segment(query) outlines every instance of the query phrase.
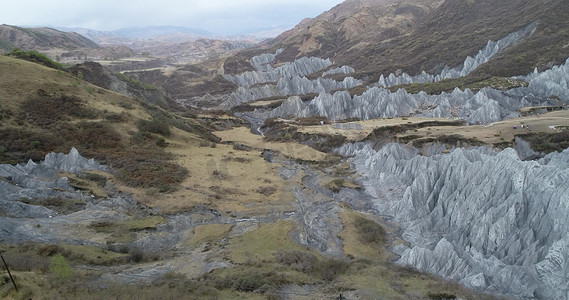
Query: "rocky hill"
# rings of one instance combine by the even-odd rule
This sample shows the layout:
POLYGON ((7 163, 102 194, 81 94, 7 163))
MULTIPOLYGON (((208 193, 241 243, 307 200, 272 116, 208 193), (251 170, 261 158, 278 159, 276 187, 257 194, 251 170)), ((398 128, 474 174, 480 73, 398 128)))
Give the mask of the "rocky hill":
POLYGON ((283 34, 270 42, 275 48, 288 48, 281 56, 283 60, 305 56, 316 56, 333 59, 338 65, 349 65, 357 69, 361 76, 374 80, 382 74, 405 72, 414 76, 423 71, 438 73, 443 67, 457 65, 468 56, 473 56, 490 40, 495 41, 534 22, 538 24, 534 35, 499 56, 494 63, 479 70, 476 74, 504 76, 511 76, 529 72, 535 68, 544 69, 561 64, 566 58, 564 48, 569 42, 566 19, 563 14, 568 8, 565 1, 552 1, 534 2, 522 1, 394 1, 347 1, 313 19, 304 21, 294 29, 283 34))
POLYGON ((68 33, 45 27, 41 28, 24 28, 7 25, 0 25, 0 49, 8 52, 15 48, 19 48, 25 50, 51 50, 55 48, 65 50, 76 50, 82 48, 98 48, 99 46, 94 42, 77 33, 68 33))

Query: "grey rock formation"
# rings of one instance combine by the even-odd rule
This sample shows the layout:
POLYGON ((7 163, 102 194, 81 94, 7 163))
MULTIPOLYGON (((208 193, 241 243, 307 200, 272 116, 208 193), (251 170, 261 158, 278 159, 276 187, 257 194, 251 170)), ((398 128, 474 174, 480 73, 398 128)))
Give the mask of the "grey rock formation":
POLYGON ((324 76, 336 74, 350 74, 355 72, 355 71, 352 67, 348 66, 341 66, 343 67, 339 67, 323 72, 322 76, 324 77, 324 76))
POLYGON ((70 186, 66 177, 59 177, 57 172, 62 171, 74 173, 78 173, 84 170, 105 170, 107 169, 92 159, 89 160, 81 156, 74 147, 69 154, 53 153, 46 155, 45 160, 39 163, 35 163, 30 160, 27 164, 9 165, 4 164, 0 166, 0 176, 6 180, 0 180, 0 203, 7 216, 25 218, 45 218, 56 215, 53 211, 39 206, 25 204, 20 201, 23 199, 43 199, 51 197, 57 197, 81 199, 83 195, 76 191, 70 186))
POLYGON ((300 95, 316 93, 327 93, 335 90, 348 89, 360 85, 361 81, 357 80, 352 77, 346 77, 343 81, 339 82, 332 79, 319 78, 315 80, 310 80, 305 77, 294 76, 290 78, 280 78, 276 85, 272 84, 261 85, 254 87, 247 87, 241 86, 236 91, 229 95, 225 101, 221 105, 222 108, 229 109, 237 105, 255 100, 280 96, 284 97, 291 95, 300 95))
POLYGON ((377 84, 383 87, 388 87, 400 84, 402 84, 436 82, 444 79, 457 78, 465 76, 482 64, 487 62, 494 56, 522 39, 527 37, 534 33, 537 23, 532 23, 522 29, 507 36, 495 42, 489 41, 484 49, 480 50, 474 58, 468 56, 465 60, 462 65, 451 69, 447 68, 443 69, 440 74, 436 75, 427 74, 424 70, 420 75, 415 76, 411 76, 405 73, 399 76, 396 76, 392 73, 385 78, 382 73, 377 84))
POLYGON ((516 136, 515 139, 514 148, 516 151, 518 155, 521 160, 531 160, 539 158, 545 156, 545 154, 536 152, 532 149, 531 148, 529 143, 521 138, 521 137, 516 136))
POLYGON ((374 204, 379 213, 392 216, 401 225, 403 238, 411 243, 410 247, 399 246, 395 251, 401 255, 398 263, 412 265, 416 267, 488 292, 503 293, 522 298, 566 299, 569 270, 569 202, 569 149, 561 153, 550 154, 538 161, 521 161, 515 150, 509 148, 499 153, 478 148, 468 149, 457 148, 448 154, 418 155, 419 150, 398 144, 388 144, 377 152, 367 145, 342 146, 339 152, 345 155, 353 155, 353 166, 362 175, 364 188, 375 199, 374 204))
POLYGON ((268 64, 258 65, 257 67, 264 69, 266 71, 251 71, 238 75, 224 75, 224 78, 240 86, 249 87, 254 85, 277 81, 282 78, 291 78, 295 76, 303 76, 311 74, 329 67, 333 63, 328 59, 323 59, 315 57, 303 57, 291 62, 285 63, 284 65, 274 68, 268 64))
POLYGON ((526 76, 520 76, 516 78, 529 81, 529 85, 527 89, 521 89, 521 91, 528 91, 533 94, 545 97, 556 96, 569 103, 569 57, 564 64, 560 66, 555 66, 550 69, 540 73, 535 68, 534 72, 526 76))
POLYGON ((274 54, 268 53, 252 57, 251 61, 251 65, 258 71, 265 72, 267 72, 271 70, 271 66, 269 64, 273 62, 275 60, 276 56, 283 52, 285 50, 283 49, 278 49, 274 54))
POLYGON ((285 117, 289 116, 304 117, 315 115, 323 116, 336 120, 354 117, 362 119, 385 118, 412 115, 426 117, 462 118, 471 124, 494 122, 519 116, 517 111, 525 106, 552 105, 567 104, 569 100, 569 58, 565 64, 540 73, 533 73, 525 77, 529 82, 529 86, 517 88, 506 91, 500 91, 490 88, 485 88, 475 93, 467 89, 463 91, 457 88, 451 93, 442 93, 438 95, 430 95, 423 92, 416 94, 409 94, 403 88, 393 93, 386 89, 375 87, 369 89, 361 95, 352 98, 347 91, 340 91, 333 94, 323 93, 306 104, 298 98, 291 97, 268 115, 272 117, 285 117))
MULTIPOLYGON (((386 89, 374 87, 368 90, 361 95, 352 97, 347 91, 340 91, 333 94, 322 93, 317 97, 308 103, 304 103, 298 98, 291 97, 270 113, 271 117, 284 117, 288 116, 303 117, 318 115, 337 120, 348 118, 359 118, 364 120, 378 118, 385 118, 412 115, 426 117, 434 117, 461 118, 472 124, 493 122, 519 116, 517 110, 528 105, 538 103, 526 101, 524 97, 512 96, 490 88, 484 88, 475 94, 468 89, 464 91, 457 89, 450 93, 442 93, 438 95, 429 95, 423 92, 416 94, 409 94, 403 88, 393 93, 386 89)), ((550 103, 544 98, 539 104, 545 105, 550 103)))

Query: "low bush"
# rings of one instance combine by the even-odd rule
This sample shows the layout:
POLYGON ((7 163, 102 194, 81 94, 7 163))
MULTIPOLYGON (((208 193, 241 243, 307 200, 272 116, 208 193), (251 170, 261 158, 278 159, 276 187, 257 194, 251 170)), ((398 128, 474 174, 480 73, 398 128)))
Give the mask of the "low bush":
POLYGON ((350 266, 349 262, 338 259, 329 259, 319 263, 319 268, 320 276, 323 280, 327 281, 331 281, 335 279, 339 275, 343 274, 347 272, 350 266))
POLYGON ((45 55, 39 52, 31 50, 26 52, 21 50, 22 49, 14 48, 8 55, 14 56, 18 58, 34 62, 39 63, 46 66, 50 68, 58 69, 62 69, 66 66, 49 58, 45 55))
POLYGON ((170 136, 171 132, 170 131, 169 124, 164 120, 154 118, 150 121, 141 119, 137 123, 138 130, 141 132, 148 132, 158 134, 166 137, 170 136))
POLYGON ((257 193, 259 193, 265 196, 269 196, 273 194, 277 191, 277 187, 275 186, 267 186, 265 187, 260 187, 257 189, 257 193))
POLYGON ((362 243, 367 244, 382 244, 386 243, 387 238, 386 237, 386 233, 383 227, 375 222, 367 219, 363 217, 357 217, 354 224, 358 232, 359 238, 362 243))
POLYGON ((253 292, 260 291, 261 288, 267 289, 269 287, 279 287, 289 282, 283 275, 271 271, 267 272, 254 268, 249 268, 242 272, 232 274, 222 278, 218 278, 214 281, 217 288, 222 289, 230 288, 238 291, 247 292, 253 292))
POLYGON ((284 265, 288 266, 296 270, 306 273, 310 273, 315 271, 318 267, 318 261, 316 256, 310 253, 294 250, 296 251, 277 251, 276 256, 277 261, 284 265))
POLYGON ((75 96, 69 96, 65 95, 56 97, 52 97, 39 92, 42 94, 24 101, 20 106, 22 111, 20 118, 34 125, 46 128, 59 121, 65 120, 67 116, 83 119, 96 119, 99 115, 96 110, 86 107, 81 99, 75 96))

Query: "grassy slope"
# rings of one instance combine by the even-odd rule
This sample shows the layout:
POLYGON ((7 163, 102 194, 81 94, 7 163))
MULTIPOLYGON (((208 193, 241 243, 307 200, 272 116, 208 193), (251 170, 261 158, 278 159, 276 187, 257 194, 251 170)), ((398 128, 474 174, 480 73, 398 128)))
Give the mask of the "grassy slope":
POLYGON ((539 22, 536 32, 533 36, 502 53, 497 59, 477 70, 475 74, 488 74, 496 76, 509 76, 529 73, 535 67, 543 68, 563 62, 567 57, 564 47, 569 41, 568 22, 563 13, 567 11, 567 1, 548 1, 530 2, 522 0, 508 1, 492 1, 488 0, 478 1, 461 1, 453 0, 446 2, 428 16, 411 34, 395 39, 391 43, 378 44, 373 47, 347 55, 344 61, 365 73, 374 74, 374 78, 380 74, 388 74, 399 69, 410 74, 416 74, 423 70, 434 73, 441 63, 452 67, 460 64, 467 55, 473 56, 491 40, 495 41, 533 22, 539 22))
MULTIPOLYGON (((261 299, 275 296, 276 289, 284 284, 314 284, 318 294, 333 297, 340 291, 359 289, 365 299, 385 293, 386 297, 395 299, 446 292, 461 296, 471 296, 470 292, 434 277, 395 267, 387 261, 385 244, 366 244, 353 238, 361 231, 355 224, 359 214, 346 207, 341 216, 344 223, 344 249, 354 258, 346 261, 339 261, 317 254, 315 250, 300 246, 290 235, 300 229, 295 221, 261 222, 235 236, 231 235, 232 225, 214 224, 197 227, 186 235, 185 248, 173 259, 180 264, 179 274, 170 274, 150 285, 126 287, 122 286, 109 286, 106 290, 86 288, 85 283, 105 273, 105 266, 122 266, 133 256, 85 246, 53 245, 0 245, 0 249, 12 259, 25 258, 13 271, 22 290, 17 294, 8 284, 0 284, 0 296, 7 299, 50 298, 71 298, 94 299, 113 297, 152 299, 157 297, 184 298, 261 299), (234 263, 232 268, 216 270, 200 278, 200 265, 187 264, 202 249, 234 263), (68 280, 56 279, 48 267, 53 253, 64 253, 73 269, 73 278, 68 280), (302 257, 302 264, 291 263, 290 257, 302 257)), ((136 101, 92 86, 70 75, 24 61, 2 56, 0 60, 0 97, 3 117, 0 121, 0 132, 29 132, 47 135, 58 127, 74 126, 105 121, 120 138, 115 153, 122 147, 130 147, 132 141, 137 141, 150 151, 145 159, 152 159, 156 153, 169 157, 165 162, 171 162, 190 170, 189 175, 167 193, 160 192, 160 187, 132 187, 117 176, 110 174, 97 174, 94 180, 76 180, 74 184, 103 193, 95 181, 102 176, 118 185, 120 190, 132 193, 136 200, 148 205, 161 207, 163 214, 189 210, 197 204, 240 218, 269 215, 292 210, 294 198, 290 188, 290 184, 300 184, 302 172, 288 182, 276 175, 277 165, 266 162, 259 154, 260 149, 240 150, 228 144, 216 144, 203 138, 204 133, 196 129, 192 133, 170 126, 170 135, 163 136, 167 147, 156 149, 152 143, 157 137, 155 133, 145 137, 151 142, 137 139, 137 122, 141 119, 150 120, 156 109, 145 108, 136 101), (20 118, 24 108, 41 100, 51 101, 64 94, 76 96, 83 111, 92 111, 88 118, 80 114, 66 112, 57 119, 20 118), (122 115, 120 122, 108 122, 108 115, 122 115), (38 89, 44 96, 38 99, 38 89)), ((116 223, 97 223, 84 230, 83 234, 91 234, 94 241, 132 241, 139 229, 156 227, 164 222, 164 217, 155 216, 116 223)), ((33 148, 38 144, 28 141, 28 148, 37 150, 38 155, 53 150, 67 152, 70 145, 76 146, 87 157, 96 156, 111 163, 134 154, 122 150, 115 156, 71 135, 72 144, 53 145, 53 149, 33 148)), ((247 143, 257 148, 272 147, 285 153, 287 149, 302 148, 291 144, 261 144, 243 131, 235 130, 223 137, 247 143)), ((309 159, 328 159, 319 152, 307 148, 296 155, 308 155, 309 159)), ((175 119, 190 124, 199 124, 193 119, 174 116, 167 120, 175 119)), ((12 152, 10 145, 2 144, 4 156, 12 152)), ((23 152, 14 157, 26 156, 23 152)), ((331 180, 323 176, 323 182, 331 180)))

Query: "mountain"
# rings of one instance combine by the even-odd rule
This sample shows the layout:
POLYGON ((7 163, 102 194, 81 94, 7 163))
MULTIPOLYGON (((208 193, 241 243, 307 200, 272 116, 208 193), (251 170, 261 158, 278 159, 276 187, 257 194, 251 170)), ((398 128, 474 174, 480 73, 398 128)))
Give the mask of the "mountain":
POLYGON ((496 58, 495 63, 484 66, 476 73, 504 76, 512 76, 530 72, 536 67, 542 69, 561 64, 566 58, 565 46, 569 41, 567 30, 568 22, 563 14, 569 9, 567 1, 550 1, 532 2, 523 0, 509 1, 463 1, 457 0, 435 1, 369 1, 349 0, 315 18, 306 20, 270 42, 271 49, 285 48, 286 50, 278 59, 288 60, 306 55, 332 59, 339 65, 349 65, 357 69, 361 77, 371 81, 376 80, 379 75, 400 72, 416 75, 422 71, 437 73, 445 66, 457 66, 466 56, 472 56, 490 40, 495 41, 533 22, 537 22, 537 31, 529 38, 519 43, 496 58))
POLYGON ((41 28, 25 28, 7 25, 0 25, 0 48, 6 51, 10 51, 14 48, 20 48, 26 50, 50 50, 54 48, 65 50, 74 50, 82 48, 98 48, 97 44, 91 40, 77 33, 70 33, 59 31, 55 29, 45 27, 41 28))
POLYGON ((137 41, 158 41, 166 43, 175 43, 191 41, 200 38, 209 38, 214 35, 206 30, 190 28, 179 26, 149 26, 145 27, 133 27, 107 31, 103 31, 84 28, 57 27, 61 30, 68 32, 76 32, 91 39, 100 45, 129 45, 137 41))

